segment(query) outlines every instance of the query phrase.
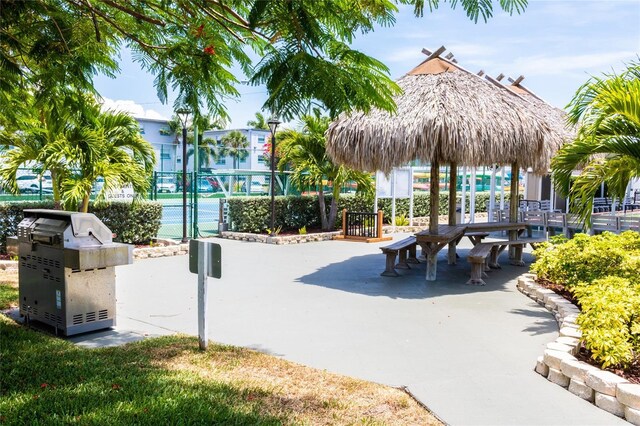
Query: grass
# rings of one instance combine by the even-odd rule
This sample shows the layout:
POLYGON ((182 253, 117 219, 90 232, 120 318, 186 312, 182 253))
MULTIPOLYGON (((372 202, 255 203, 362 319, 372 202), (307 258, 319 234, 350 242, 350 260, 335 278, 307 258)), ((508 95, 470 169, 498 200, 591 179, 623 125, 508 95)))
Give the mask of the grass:
MULTIPOLYGON (((313 425, 346 424, 435 425, 440 423, 405 393, 397 389, 317 370, 254 351, 230 346, 211 344, 208 351, 200 352, 196 337, 176 336, 157 338, 113 348, 85 349, 59 338, 21 326, 0 314, 0 395, 0 423, 11 424, 206 424, 261 425, 304 424, 313 425)), ((3 298, 8 286, 2 285, 3 298)))
POLYGON ((17 277, 17 273, 8 275, 5 271, 2 282, 0 280, 0 310, 5 310, 9 308, 14 306, 18 306, 18 292, 17 277))

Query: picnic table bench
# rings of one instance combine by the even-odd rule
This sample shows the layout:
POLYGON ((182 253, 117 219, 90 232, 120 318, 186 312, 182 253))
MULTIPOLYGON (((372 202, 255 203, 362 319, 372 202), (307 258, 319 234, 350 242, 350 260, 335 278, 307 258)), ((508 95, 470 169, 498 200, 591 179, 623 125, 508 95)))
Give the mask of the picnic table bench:
POLYGON ((380 248, 386 256, 386 266, 385 271, 380 274, 383 276, 387 276, 394 277, 398 276, 396 269, 409 269, 409 263, 419 263, 416 257, 416 246, 417 244, 415 236, 411 236, 402 240, 380 248), (398 263, 395 262, 396 256, 398 256, 398 263))
POLYGON ((509 246, 514 246, 515 250, 515 255, 510 264, 521 266, 525 265, 522 259, 523 248, 528 244, 535 248, 535 245, 547 241, 547 238, 522 238, 514 240, 500 240, 481 243, 474 246, 469 253, 467 259, 472 266, 471 271, 470 278, 467 284, 476 285, 485 285, 483 278, 486 276, 485 271, 492 269, 500 269, 498 262, 499 255, 509 246))

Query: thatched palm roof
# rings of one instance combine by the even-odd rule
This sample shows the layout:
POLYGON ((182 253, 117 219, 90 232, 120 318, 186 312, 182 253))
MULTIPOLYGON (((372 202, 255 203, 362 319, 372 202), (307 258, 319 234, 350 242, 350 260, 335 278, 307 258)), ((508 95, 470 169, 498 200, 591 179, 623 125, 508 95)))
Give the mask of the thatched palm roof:
MULTIPOLYGON (((520 76, 515 80, 509 79, 510 85, 505 85, 508 89, 524 98, 534 106, 537 114, 543 118, 547 124, 551 127, 552 131, 558 133, 560 144, 572 142, 576 136, 576 130, 574 126, 568 124, 566 112, 549 104, 526 87, 520 83, 524 80, 524 76, 520 76)), ((498 82, 502 80, 502 75, 497 78, 498 82)), ((559 145, 556 150, 560 148, 559 145)))
POLYGON ((455 63, 440 57, 437 52, 397 81, 404 92, 395 98, 398 110, 393 114, 377 109, 364 113, 343 114, 331 124, 327 132, 327 150, 334 160, 358 169, 388 171, 393 167, 403 165, 415 159, 426 162, 453 163, 471 166, 517 163, 523 167, 531 167, 537 171, 547 171, 552 153, 559 144, 558 137, 522 98, 464 69, 455 63))

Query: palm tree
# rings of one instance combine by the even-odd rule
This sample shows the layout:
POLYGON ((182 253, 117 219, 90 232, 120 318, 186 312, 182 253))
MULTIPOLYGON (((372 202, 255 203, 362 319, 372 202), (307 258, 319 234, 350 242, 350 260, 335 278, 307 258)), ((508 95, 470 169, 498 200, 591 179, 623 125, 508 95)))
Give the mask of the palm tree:
POLYGON ((357 183, 357 191, 366 193, 373 191, 373 182, 369 173, 354 170, 334 163, 325 152, 326 141, 324 135, 331 121, 329 117, 323 117, 318 109, 314 109, 314 115, 306 115, 301 118, 303 125, 302 131, 286 130, 278 133, 277 139, 282 157, 277 165, 281 171, 288 165, 292 172, 291 183, 299 189, 310 187, 317 187, 322 229, 326 231, 334 229, 337 215, 337 208, 341 187, 351 180, 357 183), (328 213, 326 207, 323 180, 327 179, 332 189, 332 198, 328 213))
POLYGON ((590 226, 594 195, 604 182, 608 186, 609 193, 623 200, 630 178, 640 177, 640 63, 631 63, 623 73, 608 75, 603 78, 592 78, 580 88, 570 103, 569 122, 580 125, 575 142, 563 147, 552 161, 552 169, 555 187, 560 194, 570 197, 572 210, 588 225, 590 226), (574 180, 572 174, 575 169, 581 169, 580 173, 574 180))
POLYGON ((244 160, 248 155, 249 142, 246 136, 239 131, 235 130, 223 136, 220 141, 222 146, 219 155, 222 156, 231 156, 233 159, 233 168, 238 169, 240 161, 244 160))
POLYGON ((53 196, 55 204, 59 205, 61 200, 60 183, 65 173, 66 166, 64 161, 57 163, 50 161, 45 168, 41 160, 45 147, 59 139, 69 132, 78 116, 85 113, 85 97, 66 91, 63 98, 56 98, 45 104, 39 104, 33 96, 25 94, 23 115, 20 123, 13 127, 4 125, 0 132, 0 144, 7 150, 3 152, 0 170, 0 178, 2 186, 7 191, 16 194, 20 193, 16 181, 16 176, 19 168, 32 167, 33 172, 42 175, 45 171, 49 171, 52 177, 53 196), (68 106, 74 104, 73 108, 68 106))
POLYGON ((103 177, 104 185, 97 195, 96 200, 104 200, 107 193, 127 185, 131 185, 135 193, 144 194, 148 192, 150 185, 150 179, 156 160, 152 145, 140 136, 138 122, 126 113, 109 111, 103 112, 95 101, 87 105, 90 113, 67 132, 55 141, 46 145, 40 159, 46 169, 51 164, 65 163, 64 177, 61 182, 62 198, 65 209, 78 209, 87 213, 90 194, 94 183, 98 177, 103 177))
MULTIPOLYGON (((199 132, 198 137, 198 163, 197 171, 204 167, 209 167, 211 163, 211 159, 217 159, 218 155, 217 149, 217 141, 212 138, 204 138, 202 133, 199 132)), ((187 150, 187 163, 194 154, 195 150, 193 140, 193 135, 188 136, 188 142, 190 145, 187 150)))
POLYGON ((30 162, 35 165, 34 170, 41 174, 46 170, 51 171, 54 195, 54 200, 63 202, 65 209, 75 209, 80 206, 81 211, 87 212, 90 193, 95 180, 102 175, 104 184, 96 199, 104 199, 109 191, 131 184, 137 193, 147 193, 150 183, 149 178, 155 164, 155 154, 151 145, 140 136, 137 120, 124 113, 102 112, 98 103, 92 97, 86 96, 82 108, 71 112, 63 112, 58 108, 46 108, 40 111, 40 120, 35 121, 20 134, 6 135, 2 137, 4 143, 12 143, 13 148, 4 153, 4 163, 0 168, 0 176, 5 187, 14 192, 18 190, 15 179, 18 168, 30 162))
POLYGON ((250 120, 247 122, 247 126, 256 129, 269 130, 269 127, 267 122, 264 116, 261 112, 256 112, 255 115, 256 120, 250 120))

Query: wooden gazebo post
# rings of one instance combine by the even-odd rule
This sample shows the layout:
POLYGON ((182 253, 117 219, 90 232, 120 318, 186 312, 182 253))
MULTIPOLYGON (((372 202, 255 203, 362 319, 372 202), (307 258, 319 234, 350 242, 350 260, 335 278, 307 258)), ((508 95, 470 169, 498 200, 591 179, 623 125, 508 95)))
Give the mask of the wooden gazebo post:
MULTIPOLYGON (((511 180, 510 193, 509 216, 509 222, 514 223, 518 222, 519 199, 518 195, 519 189, 519 167, 517 161, 516 161, 511 164, 511 180)), ((509 240, 516 240, 518 235, 518 230, 509 230, 509 240)), ((513 259, 513 254, 516 248, 510 245, 509 250, 509 257, 513 259)))
MULTIPOLYGON (((511 164, 511 178, 510 195, 509 222, 514 223, 518 221, 518 213, 519 201, 518 197, 519 177, 519 167, 517 161, 511 164)), ((509 232, 515 232, 514 230, 509 232)))
MULTIPOLYGON (((439 163, 437 159, 431 160, 430 179, 430 205, 429 228, 429 233, 434 235, 438 233, 439 211, 439 163)), ((427 263, 426 280, 429 281, 435 281, 437 272, 437 252, 436 250, 437 244, 431 242, 422 247, 426 254, 427 263)))
MULTIPOLYGON (((457 177, 457 163, 450 163, 449 196, 448 223, 448 225, 456 225, 456 211, 457 203, 456 197, 457 177)), ((449 242, 448 253, 448 264, 452 265, 456 265, 456 241, 449 242)))

